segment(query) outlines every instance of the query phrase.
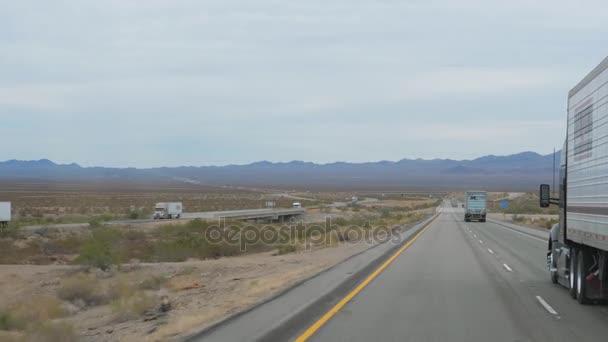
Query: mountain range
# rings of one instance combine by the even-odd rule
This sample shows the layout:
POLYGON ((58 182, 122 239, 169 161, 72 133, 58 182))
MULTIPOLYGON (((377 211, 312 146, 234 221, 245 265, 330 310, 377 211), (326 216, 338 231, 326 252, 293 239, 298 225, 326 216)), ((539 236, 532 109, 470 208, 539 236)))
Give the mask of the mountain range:
MULTIPOLYGON (((517 154, 502 156, 491 155, 469 160, 435 159, 430 160, 416 159, 359 163, 338 162, 325 164, 297 161, 275 163, 263 161, 245 165, 160 167, 142 169, 132 168, 82 167, 77 164, 58 164, 46 159, 31 161, 11 160, 0 162, 0 180, 71 182, 183 182, 213 186, 261 187, 286 189, 335 190, 353 189, 358 190, 458 190, 475 188, 499 191, 535 190, 541 182, 551 182, 553 175, 553 154, 543 155, 533 152, 523 152, 517 154)), ((556 152, 556 165, 559 165, 560 152, 556 152)))

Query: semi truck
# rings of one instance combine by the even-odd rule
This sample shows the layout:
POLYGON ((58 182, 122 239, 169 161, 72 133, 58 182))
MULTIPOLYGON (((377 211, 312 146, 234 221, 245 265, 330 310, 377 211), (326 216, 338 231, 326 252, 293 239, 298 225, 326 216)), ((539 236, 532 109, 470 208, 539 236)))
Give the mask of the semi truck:
POLYGON ((155 219, 172 219, 174 218, 179 219, 183 211, 183 206, 181 202, 162 202, 160 203, 156 203, 154 212, 153 217, 155 219))
POLYGON ((0 227, 4 227, 8 226, 8 225, 11 220, 11 202, 0 202, 0 227))
POLYGON ((540 207, 547 207, 553 204, 559 206, 559 222, 551 228, 548 244, 547 261, 551 281, 567 288, 571 297, 584 304, 608 299, 608 139, 608 57, 568 93, 566 136, 561 153, 559 169, 559 195, 554 197, 548 184, 540 184, 540 207))
POLYGON ((473 220, 477 220, 480 222, 486 222, 487 208, 487 192, 483 191, 467 191, 465 195, 465 211, 464 222, 470 222, 473 220))

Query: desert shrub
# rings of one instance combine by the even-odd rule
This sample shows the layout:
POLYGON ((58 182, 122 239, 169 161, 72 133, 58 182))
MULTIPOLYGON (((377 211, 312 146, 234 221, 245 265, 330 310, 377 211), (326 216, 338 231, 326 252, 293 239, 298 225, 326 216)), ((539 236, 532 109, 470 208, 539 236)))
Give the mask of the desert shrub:
POLYGON ((82 264, 97 267, 103 270, 108 270, 111 266, 120 262, 121 261, 116 253, 116 248, 123 235, 118 229, 104 227, 102 228, 97 228, 93 230, 93 236, 83 244, 80 250, 80 254, 76 261, 82 264))
POLYGON ((382 209, 381 212, 381 217, 384 218, 390 218, 392 215, 392 213, 390 209, 382 209))
POLYGON ((525 217, 524 216, 520 216, 516 214, 514 214, 512 218, 513 223, 514 222, 516 222, 520 223, 525 221, 525 217))
POLYGON ((339 218, 332 219, 332 224, 334 224, 340 226, 344 226, 348 225, 348 221, 345 218, 341 217, 337 217, 339 218))
POLYGON ((115 263, 115 259, 111 252, 111 247, 103 242, 97 240, 93 240, 86 243, 82 246, 80 250, 80 254, 76 261, 82 264, 97 267, 103 270, 107 270, 115 263))
POLYGON ((90 227, 100 227, 102 225, 103 221, 98 217, 93 217, 95 218, 91 218, 88 223, 90 227))
POLYGON ((213 257, 232 256, 240 253, 239 247, 235 245, 231 245, 227 243, 210 243, 205 237, 204 233, 208 226, 207 222, 194 220, 192 222, 185 224, 166 225, 159 228, 153 235, 157 238, 151 247, 152 251, 152 261, 180 262, 192 258, 197 258, 201 259, 213 257))
POLYGON ((5 308, 1 308, 0 311, 0 330, 6 330, 4 331, 15 329, 16 327, 16 323, 15 318, 13 314, 9 309, 5 308))
POLYGON ((36 324, 47 321, 63 317, 67 315, 66 311, 63 307, 61 301, 56 298, 48 296, 36 296, 36 297, 25 299, 9 309, 8 308, 0 309, 0 330, 23 330, 36 324))
POLYGON ((97 305, 104 304, 108 301, 107 297, 97 285, 97 281, 93 278, 84 274, 79 274, 63 280, 57 292, 58 297, 67 301, 74 302, 81 301, 88 305, 97 305))
POLYGON ((108 296, 110 300, 114 300, 126 297, 130 297, 134 295, 138 290, 135 285, 130 282, 124 277, 119 277, 113 281, 110 285, 108 289, 108 296))
POLYGON ((277 247, 277 251, 278 255, 283 255, 296 252, 298 250, 298 246, 296 244, 292 243, 284 243, 286 244, 282 244, 277 247))
POLYGON ((551 229, 553 226, 554 225, 558 223, 560 221, 557 219, 549 219, 545 224, 545 226, 547 229, 551 229))
POLYGON ((144 208, 139 208, 137 209, 130 209, 127 213, 127 217, 130 219, 139 219, 150 218, 152 212, 144 208))
POLYGON ((153 259, 157 259, 154 261, 169 262, 182 262, 193 256, 197 253, 189 247, 185 248, 180 242, 174 241, 160 241, 154 245, 153 259))
POLYGON ((14 309, 14 316, 18 321, 27 322, 47 321, 48 320, 64 317, 67 313, 62 304, 61 301, 54 297, 46 296, 36 296, 19 303, 14 309))
POLYGON ((92 227, 100 227, 105 222, 110 221, 117 218, 117 217, 111 215, 103 214, 105 215, 100 215, 92 217, 88 222, 91 228, 92 227))
POLYGON ((53 253, 70 254, 78 254, 83 243, 83 239, 75 235, 71 235, 64 238, 57 239, 49 241, 46 245, 45 248, 49 251, 53 253))
POLYGON ((143 290, 159 290, 165 283, 169 279, 163 276, 153 276, 146 279, 139 283, 138 287, 143 290))
MULTIPOLYGON (((226 243, 220 243, 216 244, 209 244, 207 251, 203 253, 204 257, 210 257, 215 258, 231 256, 235 256, 241 253, 239 246, 226 243)), ((249 246, 250 250, 258 250, 260 246, 256 245, 257 246, 249 246)))
POLYGON ((18 224, 12 222, 5 226, 0 227, 0 238, 7 238, 16 239, 21 237, 21 232, 20 232, 18 224))
POLYGON ((146 235, 143 232, 135 230, 127 230, 124 234, 124 239, 131 241, 139 241, 144 240, 146 239, 146 235))
POLYGON ((120 297, 111 302, 112 308, 117 320, 124 321, 137 318, 149 311, 154 309, 157 304, 156 298, 143 292, 136 292, 131 295, 120 297))

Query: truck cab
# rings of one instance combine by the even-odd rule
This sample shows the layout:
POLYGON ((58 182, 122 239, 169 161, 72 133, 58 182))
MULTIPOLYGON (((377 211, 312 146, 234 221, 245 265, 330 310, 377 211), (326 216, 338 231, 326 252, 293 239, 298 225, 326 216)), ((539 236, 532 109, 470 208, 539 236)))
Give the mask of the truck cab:
POLYGON ((182 213, 183 207, 181 202, 164 202, 155 204, 155 210, 153 215, 153 219, 172 219, 174 218, 179 219, 182 213))

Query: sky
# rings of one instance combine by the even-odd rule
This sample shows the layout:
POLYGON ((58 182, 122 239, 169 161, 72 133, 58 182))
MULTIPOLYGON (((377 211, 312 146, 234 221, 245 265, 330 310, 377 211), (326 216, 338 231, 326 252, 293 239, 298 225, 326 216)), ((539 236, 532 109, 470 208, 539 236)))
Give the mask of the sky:
POLYGON ((532 150, 546 155, 564 142, 567 92, 608 55, 607 1, 603 0, 584 1, 396 0, 82 0, 64 1, 0 0, 0 160, 47 158, 60 163, 78 163, 84 166, 138 167, 243 164, 262 160, 277 161, 301 160, 322 163, 338 161, 358 162, 415 158, 469 159, 489 154, 503 155, 532 150))

